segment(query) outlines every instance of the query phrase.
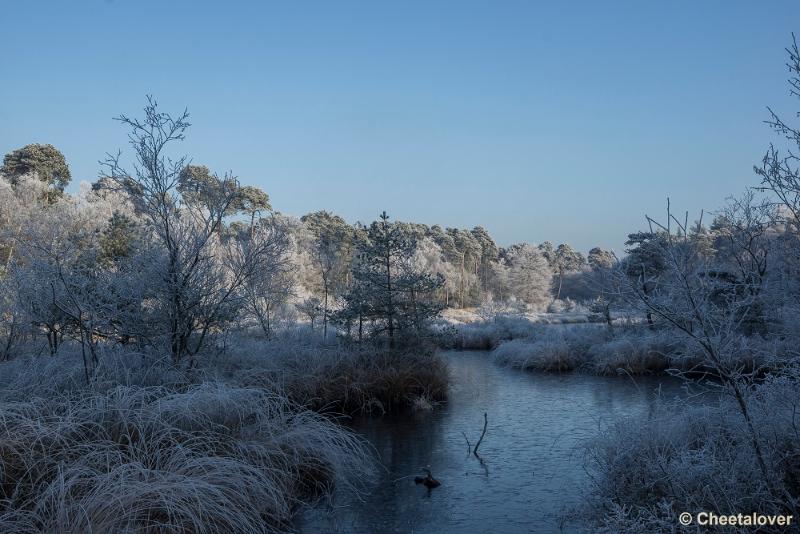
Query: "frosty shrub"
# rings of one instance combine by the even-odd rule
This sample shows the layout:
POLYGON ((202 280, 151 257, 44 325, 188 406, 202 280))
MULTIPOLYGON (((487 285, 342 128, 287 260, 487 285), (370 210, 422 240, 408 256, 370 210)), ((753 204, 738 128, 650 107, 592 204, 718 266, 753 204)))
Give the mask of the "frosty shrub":
POLYGON ((722 396, 719 401, 708 404, 664 403, 648 420, 628 419, 620 421, 592 445, 588 459, 594 482, 588 508, 589 516, 599 524, 602 532, 650 532, 674 529, 678 512, 712 510, 722 515, 755 512, 763 514, 797 514, 800 467, 800 441, 795 420, 800 401, 795 376, 772 377, 755 388, 748 399, 759 435, 772 489, 766 485, 752 447, 750 431, 730 396, 722 396))

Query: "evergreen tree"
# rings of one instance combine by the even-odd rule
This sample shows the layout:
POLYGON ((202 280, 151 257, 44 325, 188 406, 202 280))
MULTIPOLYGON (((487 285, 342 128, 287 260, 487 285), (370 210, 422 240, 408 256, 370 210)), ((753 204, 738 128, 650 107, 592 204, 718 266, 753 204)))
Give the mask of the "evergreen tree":
POLYGON ((64 189, 71 179, 70 171, 63 154, 51 144, 30 144, 6 154, 3 160, 3 165, 0 169, 0 174, 4 175, 12 184, 16 184, 19 178, 27 174, 35 174, 42 182, 46 183, 50 190, 47 196, 51 202, 63 194, 64 189))
POLYGON ((413 239, 398 225, 389 223, 389 216, 383 211, 379 221, 373 222, 367 230, 367 239, 360 245, 359 260, 353 274, 356 291, 348 301, 346 317, 363 316, 366 312, 376 327, 376 333, 386 332, 389 348, 396 348, 399 337, 404 336, 404 341, 418 339, 427 320, 437 315, 441 309, 439 305, 432 302, 431 295, 444 284, 443 276, 417 272, 411 267, 411 260, 415 247, 413 239))

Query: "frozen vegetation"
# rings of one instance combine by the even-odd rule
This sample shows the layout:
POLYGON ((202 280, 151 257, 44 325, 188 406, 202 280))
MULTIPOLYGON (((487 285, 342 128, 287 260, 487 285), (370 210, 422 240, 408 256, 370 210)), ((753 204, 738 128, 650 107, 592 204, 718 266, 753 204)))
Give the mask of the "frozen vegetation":
POLYGON ((332 420, 301 407, 269 389, 181 374, 144 355, 125 352, 105 355, 90 387, 86 385, 76 347, 67 347, 58 359, 22 358, 4 364, 0 411, 0 484, 3 494, 0 529, 5 532, 77 532, 170 531, 267 532, 283 530, 298 503, 323 496, 334 483, 358 490, 373 470, 371 454, 359 438, 332 420))
MULTIPOLYGON (((792 514, 796 517, 800 475, 800 436, 797 429, 796 415, 800 404, 800 392, 795 371, 786 375, 774 376, 753 387, 746 399, 754 427, 749 427, 734 399, 725 394, 718 403, 664 405, 648 419, 622 420, 590 447, 588 459, 595 473, 586 508, 580 512, 593 520, 596 531, 606 533, 629 532, 633 533, 670 532, 675 530, 675 519, 680 512, 688 510, 712 510, 720 514, 758 513, 766 515, 792 514), (766 469, 762 471, 754 453, 753 435, 756 435, 766 469)), ((770 531, 785 532, 787 527, 773 527, 770 531)))
POLYGON ((58 357, 22 356, 0 365, 0 486, 3 490, 0 530, 20 532, 65 532, 146 530, 171 531, 267 532, 285 530, 297 505, 326 496, 334 485, 360 492, 375 470, 375 460, 363 440, 340 424, 343 413, 380 413, 401 409, 413 409, 445 398, 447 382, 445 366, 432 354, 349 349, 338 341, 323 343, 303 328, 270 341, 248 337, 233 339, 231 348, 199 355, 192 369, 175 368, 169 357, 117 347, 101 346, 90 384, 86 384, 79 345, 69 340, 59 350, 58 357))
POLYGON ((337 340, 324 342, 305 329, 287 333, 267 342, 256 338, 245 339, 233 346, 224 356, 216 358, 213 366, 219 379, 249 386, 264 387, 280 392, 293 402, 317 411, 341 414, 381 414, 394 411, 411 409, 422 401, 431 403, 445 400, 447 392, 447 370, 443 361, 430 350, 420 347, 405 350, 391 351, 377 349, 373 346, 353 347, 337 340))
MULTIPOLYGON (((714 374, 713 366, 708 366, 701 348, 670 328, 650 328, 640 323, 620 324, 610 328, 602 324, 538 323, 525 318, 509 317, 498 317, 492 321, 458 325, 446 339, 446 345, 459 349, 490 350, 492 358, 499 364, 525 370, 555 372, 579 371, 603 375, 630 375, 672 373, 687 373, 696 377, 714 374)), ((735 358, 730 364, 751 371, 759 368, 762 372, 772 366, 780 367, 787 364, 791 350, 787 340, 768 339, 760 336, 743 336, 737 339, 735 358)))

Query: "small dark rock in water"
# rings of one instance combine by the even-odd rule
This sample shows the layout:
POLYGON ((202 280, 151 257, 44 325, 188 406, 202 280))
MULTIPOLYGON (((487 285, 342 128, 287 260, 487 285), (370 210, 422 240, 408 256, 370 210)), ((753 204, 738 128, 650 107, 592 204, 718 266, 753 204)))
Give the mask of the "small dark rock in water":
POLYGON ((414 479, 415 484, 421 484, 425 485, 428 489, 432 489, 441 485, 439 481, 432 477, 431 471, 426 468, 422 468, 422 471, 426 473, 426 476, 416 476, 414 479))

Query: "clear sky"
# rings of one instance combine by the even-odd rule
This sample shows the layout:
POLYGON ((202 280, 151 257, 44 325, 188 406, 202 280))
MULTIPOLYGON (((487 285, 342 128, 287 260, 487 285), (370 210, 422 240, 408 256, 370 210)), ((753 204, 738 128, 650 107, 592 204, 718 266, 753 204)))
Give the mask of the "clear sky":
POLYGON ((598 244, 620 250, 626 234, 643 226, 643 215, 662 212, 667 195, 680 210, 714 210, 728 196, 756 183, 752 168, 774 136, 764 124, 766 105, 790 111, 784 50, 792 31, 800 32, 800 1, 617 1, 555 2, 517 1, 324 2, 70 1, 0 0, 0 153, 34 142, 55 144, 66 156, 75 182, 96 179, 103 153, 125 147, 125 130, 110 119, 120 113, 137 114, 149 92, 168 110, 190 109, 193 126, 180 150, 218 172, 231 170, 244 182, 267 190, 277 211, 297 215, 324 208, 351 220, 371 221, 383 208, 398 219, 460 227, 485 226, 501 245, 522 241, 570 242, 582 251, 598 244))

